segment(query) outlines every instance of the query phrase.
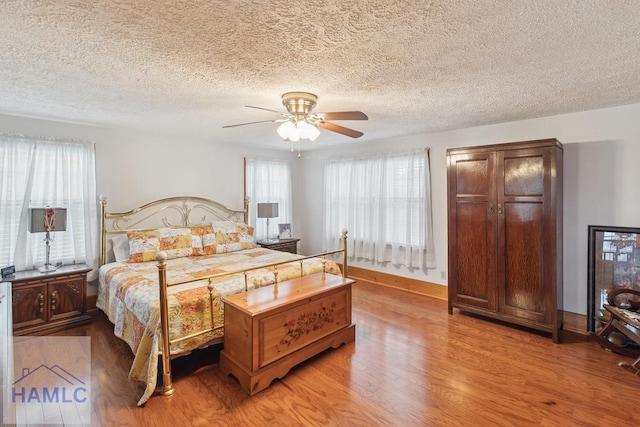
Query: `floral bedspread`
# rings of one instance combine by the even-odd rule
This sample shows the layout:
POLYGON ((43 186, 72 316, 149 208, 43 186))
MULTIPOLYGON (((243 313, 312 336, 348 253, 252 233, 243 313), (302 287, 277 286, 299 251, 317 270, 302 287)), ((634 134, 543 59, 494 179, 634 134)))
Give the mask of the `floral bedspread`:
MULTIPOLYGON (((294 260, 302 256, 261 248, 256 248, 233 252, 206 256, 175 258, 167 261, 167 273, 169 308, 169 327, 171 340, 210 328, 213 320, 214 331, 176 343, 171 348, 172 355, 188 352, 223 336, 223 305, 220 297, 242 292, 245 288, 244 273, 237 273, 213 279, 210 287, 208 280, 199 280, 174 286, 170 284, 215 274, 240 270, 283 261, 294 260)), ((146 390, 137 405, 142 405, 149 399, 156 387, 158 363, 158 352, 161 347, 161 335, 159 301, 158 270, 155 262, 130 263, 116 262, 101 266, 99 272, 99 287, 97 307, 104 311, 114 326, 114 334, 128 343, 134 354, 134 359, 129 375, 130 379, 147 383, 146 390)), ((255 270, 248 273, 249 289, 273 284, 273 267, 255 270)), ((300 261, 277 266, 279 282, 299 277, 300 273, 300 261)), ((304 275, 322 271, 322 259, 310 259, 303 262, 304 275)), ((341 271, 335 262, 326 260, 326 272, 339 275, 341 271)))

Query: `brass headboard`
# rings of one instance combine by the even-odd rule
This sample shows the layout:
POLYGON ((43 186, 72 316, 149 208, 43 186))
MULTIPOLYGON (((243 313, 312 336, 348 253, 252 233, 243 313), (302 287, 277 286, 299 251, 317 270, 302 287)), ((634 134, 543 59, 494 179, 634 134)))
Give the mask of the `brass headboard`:
POLYGON ((107 211, 107 197, 100 195, 101 211, 101 218, 100 265, 104 265, 107 260, 107 234, 119 234, 131 231, 140 231, 151 230, 161 227, 188 227, 209 225, 214 221, 231 221, 248 223, 248 209, 249 199, 245 196, 244 205, 244 210, 233 210, 215 201, 200 197, 184 196, 166 198, 154 201, 138 207, 127 212, 116 213, 107 211))

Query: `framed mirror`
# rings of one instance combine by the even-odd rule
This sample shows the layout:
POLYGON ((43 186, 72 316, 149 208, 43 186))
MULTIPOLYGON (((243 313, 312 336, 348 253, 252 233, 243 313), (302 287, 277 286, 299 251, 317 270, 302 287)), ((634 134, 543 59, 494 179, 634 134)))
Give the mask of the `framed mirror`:
POLYGON ((614 288, 621 287, 640 289, 640 228, 588 225, 588 296, 587 315, 588 331, 596 332, 599 326, 598 317, 603 316, 603 306, 607 301, 608 292, 614 288))

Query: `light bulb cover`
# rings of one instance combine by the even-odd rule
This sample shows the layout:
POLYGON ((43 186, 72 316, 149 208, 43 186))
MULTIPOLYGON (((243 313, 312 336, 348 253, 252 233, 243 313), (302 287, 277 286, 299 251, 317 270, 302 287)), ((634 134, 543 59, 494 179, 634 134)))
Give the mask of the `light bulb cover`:
POLYGON ((285 139, 283 140, 288 140, 290 136, 295 129, 293 122, 289 121, 287 121, 283 123, 278 127, 277 131, 281 138, 285 139))
POLYGON ((290 120, 283 123, 278 127, 277 131, 280 137, 287 141, 297 142, 301 139, 307 139, 314 141, 321 134, 317 127, 309 123, 305 120, 301 120, 297 122, 290 120))
POLYGON ((317 128, 306 121, 301 121, 297 123, 297 127, 301 139, 308 139, 314 141, 318 136, 320 132, 317 128))

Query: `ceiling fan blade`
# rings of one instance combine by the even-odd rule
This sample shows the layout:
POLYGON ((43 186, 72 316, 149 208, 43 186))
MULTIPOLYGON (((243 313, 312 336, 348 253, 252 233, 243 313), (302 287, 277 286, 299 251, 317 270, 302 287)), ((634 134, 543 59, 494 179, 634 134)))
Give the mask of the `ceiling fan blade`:
POLYGON ((271 120, 266 120, 250 122, 243 123, 237 124, 221 126, 224 128, 228 128, 241 126, 254 124, 270 122, 282 122, 287 120, 285 119, 275 119, 271 120))
POLYGON ((345 135, 354 138, 358 138, 364 134, 358 131, 337 125, 332 123, 322 121, 317 123, 318 127, 325 129, 345 135))
POLYGON ((258 109, 271 112, 277 113, 284 116, 284 115, 288 115, 288 113, 281 111, 274 110, 266 108, 254 106, 246 105, 244 106, 250 108, 258 109))
POLYGON ((343 112, 337 112, 315 113, 320 118, 324 120, 368 120, 368 116, 364 113, 359 111, 347 111, 343 112))

